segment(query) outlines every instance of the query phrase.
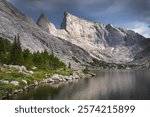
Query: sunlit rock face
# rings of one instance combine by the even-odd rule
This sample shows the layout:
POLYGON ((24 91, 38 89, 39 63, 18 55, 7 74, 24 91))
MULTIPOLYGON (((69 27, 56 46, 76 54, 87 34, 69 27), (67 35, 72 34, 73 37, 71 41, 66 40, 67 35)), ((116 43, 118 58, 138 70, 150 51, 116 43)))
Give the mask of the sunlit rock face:
POLYGON ((17 35, 19 35, 21 43, 21 45, 23 49, 27 49, 27 48, 32 52, 37 51, 41 51, 39 52, 46 50, 51 53, 53 52, 58 57, 67 64, 70 62, 72 68, 77 68, 75 69, 81 68, 88 62, 92 62, 92 58, 89 54, 88 52, 78 46, 71 43, 55 36, 49 33, 49 28, 54 28, 54 25, 53 27, 49 27, 51 26, 47 18, 43 15, 41 15, 37 23, 37 24, 29 17, 25 15, 18 11, 15 7, 5 0, 0 0, 0 36, 5 38, 13 42, 14 37, 17 35), (48 24, 48 28, 47 26, 48 24))
POLYGON ((140 51, 139 42, 146 39, 144 37, 134 32, 134 31, 122 29, 123 28, 116 27, 110 24, 106 25, 99 23, 86 20, 73 15, 69 13, 65 12, 63 20, 61 25, 61 29, 56 29, 56 27, 51 23, 48 24, 50 34, 51 34, 57 37, 63 38, 63 39, 68 41, 79 46, 87 51, 88 51, 91 56, 100 60, 104 60, 104 61, 108 62, 125 63, 133 61, 134 58, 136 54, 140 51))

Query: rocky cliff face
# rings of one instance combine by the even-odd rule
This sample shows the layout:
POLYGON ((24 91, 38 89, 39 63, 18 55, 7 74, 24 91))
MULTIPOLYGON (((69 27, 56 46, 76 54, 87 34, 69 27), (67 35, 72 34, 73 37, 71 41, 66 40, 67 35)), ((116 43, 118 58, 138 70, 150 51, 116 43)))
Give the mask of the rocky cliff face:
POLYGON ((150 68, 150 39, 148 39, 141 41, 140 45, 141 49, 141 50, 138 54, 137 53, 134 59, 133 63, 136 64, 140 65, 144 67, 146 66, 146 67, 150 68))
POLYGON ((49 23, 49 29, 51 34, 57 37, 63 38, 63 39, 67 40, 72 43, 79 46, 89 52, 90 55, 95 58, 109 62, 123 63, 132 62, 136 54, 140 51, 139 42, 146 39, 144 37, 130 30, 126 30, 112 25, 111 24, 105 25, 101 23, 92 22, 78 17, 66 12, 64 14, 64 18, 61 25, 61 29, 56 29, 54 25, 51 23, 49 23))
POLYGON ((72 65, 72 67, 77 69, 81 67, 83 64, 87 64, 87 62, 92 62, 92 58, 89 54, 89 53, 84 50, 76 45, 73 44, 60 38, 54 36, 49 33, 49 28, 45 28, 47 24, 46 25, 47 20, 44 16, 44 15, 41 16, 38 22, 38 25, 29 17, 26 16, 20 12, 13 6, 8 2, 5 0, 0 0, 0 36, 5 38, 11 41, 12 43, 14 36, 19 34, 22 47, 24 49, 28 48, 29 50, 33 52, 36 51, 42 51, 47 50, 48 52, 52 52, 67 64, 70 62, 72 65), (38 26, 39 24, 40 26, 40 27, 38 26))

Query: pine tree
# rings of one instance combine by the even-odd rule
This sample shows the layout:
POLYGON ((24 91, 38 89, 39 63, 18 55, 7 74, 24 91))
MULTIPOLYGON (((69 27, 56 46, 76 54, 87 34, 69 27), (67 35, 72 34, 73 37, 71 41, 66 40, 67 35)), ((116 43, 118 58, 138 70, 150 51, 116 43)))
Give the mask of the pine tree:
POLYGON ((23 51, 24 65, 29 69, 34 66, 32 53, 29 53, 31 52, 27 49, 23 51))
POLYGON ((3 63, 8 64, 10 53, 11 47, 11 43, 6 39, 0 37, 0 63, 3 63))
POLYGON ((0 53, 5 53, 6 51, 5 46, 4 39, 0 38, 0 53))
POLYGON ((12 49, 10 53, 10 63, 12 64, 19 65, 23 65, 24 63, 23 53, 21 47, 20 39, 19 38, 19 34, 18 37, 15 36, 14 42, 12 46, 12 49))
POLYGON ((4 42, 2 38, 0 38, 0 61, 2 64, 4 57, 4 42))
POLYGON ((44 59, 43 63, 44 61, 43 66, 45 68, 50 68, 49 63, 49 54, 46 50, 42 53, 43 61, 44 59))
POLYGON ((36 67, 43 69, 44 67, 43 63, 44 65, 44 59, 42 55, 42 53, 40 53, 39 51, 33 54, 33 61, 36 67))
POLYGON ((68 68, 71 69, 71 63, 69 61, 68 68))
POLYGON ((18 34, 17 43, 17 45, 18 49, 17 47, 18 55, 17 59, 18 57, 17 61, 18 66, 19 65, 23 65, 24 63, 24 59, 22 50, 19 36, 18 34))
MULTIPOLYGON (((53 53, 52 51, 52 54, 49 54, 45 49, 45 51, 40 53, 38 50, 38 52, 34 52, 33 54, 27 49, 23 51, 22 51, 21 47, 20 38, 18 34, 17 36, 15 36, 13 44, 11 44, 8 40, 0 38, 0 63, 12 64, 17 65, 24 65, 28 68, 30 68, 34 66, 38 67, 40 69, 53 69, 66 68, 66 65, 57 58, 53 53)), ((71 68, 71 65, 70 62, 68 67, 71 68)))

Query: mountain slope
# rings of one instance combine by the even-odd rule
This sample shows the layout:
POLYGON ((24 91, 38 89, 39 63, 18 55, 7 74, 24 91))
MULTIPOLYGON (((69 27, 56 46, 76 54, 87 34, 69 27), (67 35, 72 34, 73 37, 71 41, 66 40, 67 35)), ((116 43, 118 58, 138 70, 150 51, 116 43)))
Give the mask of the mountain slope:
POLYGON ((108 62, 123 63, 127 63, 133 61, 136 54, 140 51, 140 47, 139 43, 143 40, 147 39, 146 38, 130 30, 126 30, 112 25, 111 24, 105 25, 101 23, 92 22, 78 17, 66 12, 64 14, 64 18, 61 25, 61 29, 56 29, 54 25, 51 23, 48 24, 48 26, 50 34, 55 35, 53 36, 64 38, 62 39, 67 40, 72 43, 75 44, 88 51, 91 56, 100 60, 102 60, 108 62))
POLYGON ((149 67, 150 69, 150 39, 146 39, 146 40, 141 41, 140 46, 141 46, 141 50, 135 57, 133 63, 136 64, 140 65, 144 67, 149 67))
POLYGON ((133 31, 124 29, 110 25, 112 24, 105 25, 101 23, 94 22, 83 19, 66 12, 64 13, 64 17, 60 29, 56 29, 53 23, 49 22, 47 17, 42 14, 38 20, 36 24, 31 18, 26 16, 17 10, 15 7, 5 0, 0 0, 0 36, 5 38, 13 42, 14 36, 19 34, 22 47, 24 49, 28 48, 31 52, 38 51, 42 51, 46 50, 51 53, 53 52, 54 54, 67 64, 71 63, 73 68, 79 68, 85 65, 93 62, 93 58, 96 59, 111 63, 111 62, 116 63, 129 63, 133 62, 139 64, 140 61, 143 60, 145 61, 145 57, 147 61, 149 56, 145 54, 148 50, 147 47, 143 46, 142 43, 147 40, 146 38, 133 31), (144 57, 141 59, 142 54, 144 57))
POLYGON ((15 7, 5 0, 0 0, 0 36, 6 38, 12 42, 14 37, 14 36, 19 34, 22 47, 24 49, 28 48, 29 50, 33 52, 36 51, 42 51, 47 50, 48 52, 52 52, 67 64, 70 62, 71 63, 73 68, 78 68, 82 66, 81 64, 85 64, 88 62, 92 62, 92 57, 84 50, 76 45, 73 44, 60 38, 58 38, 52 35, 39 27, 31 18, 26 16, 17 10, 15 7), (79 61, 77 63, 74 59, 74 58, 79 61))

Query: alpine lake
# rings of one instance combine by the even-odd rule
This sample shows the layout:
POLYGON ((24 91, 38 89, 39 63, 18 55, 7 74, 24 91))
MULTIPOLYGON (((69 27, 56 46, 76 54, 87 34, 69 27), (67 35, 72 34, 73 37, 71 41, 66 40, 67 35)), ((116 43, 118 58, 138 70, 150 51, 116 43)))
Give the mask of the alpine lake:
POLYGON ((136 70, 138 69, 134 70, 100 70, 92 71, 97 75, 93 78, 87 78, 83 79, 75 80, 69 82, 57 84, 49 84, 41 85, 37 87, 31 88, 25 92, 21 94, 13 96, 11 99, 16 100, 146 100, 150 99, 150 70, 148 69, 136 70))

